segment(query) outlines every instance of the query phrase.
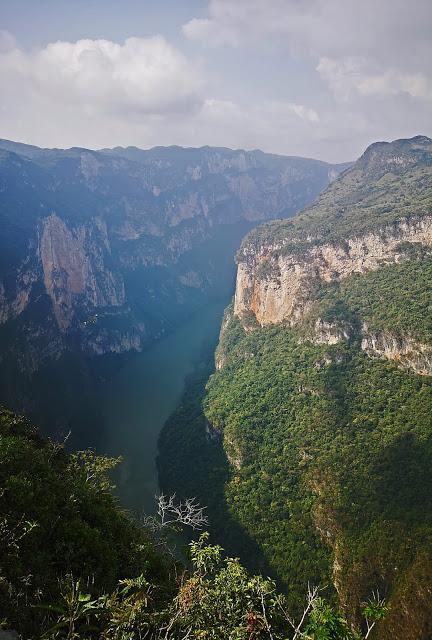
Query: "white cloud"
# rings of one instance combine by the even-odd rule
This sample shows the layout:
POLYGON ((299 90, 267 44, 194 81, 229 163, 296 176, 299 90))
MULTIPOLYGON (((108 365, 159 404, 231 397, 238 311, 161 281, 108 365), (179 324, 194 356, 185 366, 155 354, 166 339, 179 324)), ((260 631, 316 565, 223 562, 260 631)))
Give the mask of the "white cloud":
POLYGON ((11 37, 4 38, 7 45, 0 52, 0 86, 7 87, 0 108, 0 135, 45 146, 84 146, 99 147, 130 144, 145 146, 160 144, 204 145, 208 144, 250 148, 262 148, 269 151, 302 154, 302 140, 313 138, 321 119, 312 106, 295 102, 260 99, 250 103, 205 96, 202 75, 198 69, 160 36, 146 39, 130 38, 121 44, 105 40, 82 40, 75 42, 53 42, 42 49, 27 52, 17 46, 11 37))
POLYGON ((289 103, 287 106, 289 110, 290 110, 299 117, 303 119, 314 123, 319 122, 319 117, 316 111, 313 109, 300 104, 293 103, 289 103))
POLYGON ((183 32, 190 39, 200 41, 208 45, 215 46, 225 43, 236 46, 246 42, 252 42, 258 37, 263 37, 269 34, 286 33, 292 32, 297 20, 302 20, 304 13, 304 4, 311 5, 316 5, 315 0, 308 0, 301 2, 282 0, 235 0, 210 0, 208 8, 209 18, 194 18, 183 26, 183 32))
POLYGON ((361 78, 357 85, 358 91, 364 95, 381 95, 390 96, 402 93, 408 94, 414 98, 419 98, 432 99, 431 81, 423 74, 419 73, 400 73, 394 69, 389 70, 376 75, 370 74, 361 78))
POLYGON ((159 144, 218 145, 249 148, 342 161, 359 155, 369 142, 419 134, 431 135, 432 77, 431 0, 290 0, 210 0, 206 17, 195 17, 183 26, 185 54, 161 36, 128 39, 123 44, 107 40, 79 40, 75 42, 53 42, 37 50, 27 51, 19 47, 10 34, 0 32, 0 136, 46 146, 79 146, 100 147, 131 144, 146 147, 159 144))
POLYGON ((425 74, 417 72, 405 73, 391 67, 385 71, 377 69, 368 59, 349 57, 339 59, 321 57, 317 66, 317 70, 322 78, 328 85, 337 98, 346 101, 352 96, 353 92, 365 96, 394 96, 398 94, 407 94, 414 98, 432 99, 432 82, 425 74))
POLYGON ((183 112, 200 103, 202 79, 198 69, 160 35, 150 38, 128 38, 123 45, 106 40, 80 40, 76 42, 54 42, 39 50, 26 52, 9 43, 7 47, 0 48, 0 83, 12 90, 25 96, 30 91, 40 99, 44 99, 48 102, 73 104, 77 108, 89 111, 121 111, 124 115, 127 111, 151 114, 183 112))
POLYGON ((183 32, 188 38, 212 45, 224 43, 233 44, 256 43, 257 38, 265 39, 280 35, 296 48, 310 51, 320 55, 337 56, 345 54, 356 56, 368 53, 372 56, 386 52, 387 57, 415 59, 417 51, 425 44, 430 48, 430 22, 432 10, 430 0, 413 0, 409 3, 403 0, 293 0, 209 0, 207 18, 194 18, 183 26, 183 32))
POLYGON ((16 47, 16 41, 13 35, 7 31, 0 29, 0 53, 10 51, 16 47))
MULTIPOLYGON (((320 116, 312 109, 303 105, 272 101, 265 101, 252 104, 213 98, 207 98, 200 109, 190 117, 186 114, 176 119, 167 118, 152 125, 147 132, 147 144, 170 144, 189 145, 192 139, 195 146, 208 145, 250 149, 260 148, 265 151, 285 154, 300 155, 304 154, 304 141, 308 140, 310 144, 318 134, 320 116)), ((138 138, 142 132, 135 130, 135 134, 138 138)), ((318 147, 314 153, 319 153, 318 147)))
MULTIPOLYGON (((302 95, 298 109, 295 100, 285 109, 305 118, 302 125, 287 118, 292 127, 291 140, 303 135, 306 153, 330 158, 343 157, 343 147, 352 155, 358 154, 369 143, 377 139, 388 139, 424 133, 431 135, 432 85, 432 0, 265 0, 209 0, 207 16, 193 19, 183 26, 184 35, 209 55, 231 46, 234 60, 239 48, 254 54, 258 49, 275 61, 274 52, 278 52, 280 61, 279 82, 285 60, 287 69, 286 80, 287 94, 296 97, 294 85, 296 81, 302 95), (311 88, 298 80, 297 73, 310 81, 311 88), (307 119, 313 126, 305 127, 307 119), (312 103, 306 107, 300 106, 307 102, 312 103)), ((287 130, 279 117, 269 114, 283 131, 287 130)), ((269 139, 277 146, 274 136, 269 133, 269 139)))
POLYGON ((430 99, 432 79, 432 40, 431 36, 432 4, 429 0, 367 0, 239 0, 210 0, 208 7, 208 17, 192 20, 183 26, 183 31, 189 39, 209 45, 255 46, 258 40, 262 46, 275 46, 275 41, 289 52, 319 60, 318 71, 337 96, 345 100, 352 89, 356 89, 364 95, 408 93, 414 97, 430 99))

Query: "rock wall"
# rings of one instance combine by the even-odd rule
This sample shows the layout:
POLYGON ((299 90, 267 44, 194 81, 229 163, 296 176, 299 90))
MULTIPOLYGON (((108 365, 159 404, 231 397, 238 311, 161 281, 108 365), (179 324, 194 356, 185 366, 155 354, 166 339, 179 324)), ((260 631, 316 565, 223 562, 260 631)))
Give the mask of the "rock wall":
POLYGON ((432 346, 423 344, 407 336, 399 337, 386 332, 370 332, 364 326, 361 347, 368 355, 378 357, 383 357, 396 363, 403 368, 409 369, 420 375, 432 375, 432 346))
POLYGON ((308 203, 346 167, 307 159, 207 147, 200 149, 166 148, 160 147, 146 151, 135 148, 92 151, 77 148, 66 150, 42 149, 0 140, 0 220, 2 231, 0 242, 0 347, 11 352, 11 362, 29 363, 29 375, 37 368, 39 352, 41 363, 67 348, 89 355, 137 350, 162 335, 213 297, 229 296, 233 275, 232 257, 243 236, 255 222, 289 216, 308 203), (16 322, 13 328, 5 325, 11 320, 16 322), (29 359, 29 340, 33 346, 29 359))
MULTIPOLYGON (((395 264, 405 259, 404 251, 397 246, 402 242, 419 243, 428 246, 432 246, 432 216, 418 217, 412 216, 360 237, 352 237, 335 244, 317 243, 311 239, 308 247, 299 246, 299 251, 291 249, 284 251, 284 246, 266 246, 257 254, 252 247, 245 246, 239 259, 234 308, 234 313, 241 318, 246 314, 252 312, 261 326, 280 323, 295 324, 302 320, 310 309, 313 302, 313 287, 316 280, 325 282, 340 281, 355 273, 365 273, 389 264, 395 264)), ((290 247, 295 247, 295 242, 291 242, 290 247)))
POLYGON ((39 251, 42 264, 45 288, 52 301, 55 315, 60 329, 64 331, 69 328, 73 320, 74 308, 77 303, 95 308, 124 305, 125 299, 124 283, 120 273, 113 272, 106 263, 106 258, 110 253, 106 224, 97 218, 73 229, 67 226, 65 222, 54 213, 42 220, 42 230, 39 251))
POLYGON ((35 270, 27 269, 25 263, 18 271, 15 287, 15 293, 11 296, 7 296, 4 284, 0 279, 0 325, 20 315, 28 305, 33 283, 37 281, 38 275, 35 270))

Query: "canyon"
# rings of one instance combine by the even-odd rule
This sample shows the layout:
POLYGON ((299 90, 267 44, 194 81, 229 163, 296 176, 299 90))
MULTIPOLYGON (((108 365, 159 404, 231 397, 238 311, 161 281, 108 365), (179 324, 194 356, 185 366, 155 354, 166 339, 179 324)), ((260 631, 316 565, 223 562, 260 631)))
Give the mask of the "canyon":
POLYGON ((427 640, 432 632, 430 611, 425 594, 429 591, 432 551, 430 539, 432 516, 427 495, 431 488, 432 332, 431 317, 432 247, 432 140, 422 135, 415 138, 371 145, 357 162, 321 193, 314 203, 289 220, 268 222, 248 233, 237 253, 237 279, 234 300, 225 313, 216 354, 216 370, 202 388, 202 398, 186 418, 180 410, 162 433, 163 487, 184 486, 208 504, 216 535, 236 553, 240 544, 254 566, 266 566, 288 587, 294 604, 309 580, 329 584, 353 629, 361 629, 361 605, 372 591, 383 593, 391 608, 373 636, 378 639, 427 640), (196 483, 182 475, 181 466, 197 466, 196 483), (220 520, 237 527, 237 538, 225 533, 220 520), (179 442, 184 443, 180 461, 175 461, 172 452, 179 449, 179 442), (186 438, 199 439, 200 454, 196 443, 185 446, 186 438), (205 461, 206 470, 201 469, 199 460, 205 461))
POLYGON ((234 275, 233 255, 243 235, 260 221, 291 216, 348 166, 332 165, 319 161, 223 148, 201 148, 159 147, 145 151, 131 147, 93 151, 85 149, 44 149, 0 139, 0 217, 3 233, 0 242, 0 343, 2 351, 1 400, 19 411, 25 410, 53 430, 68 421, 75 396, 84 393, 76 378, 86 379, 84 387, 100 376, 105 377, 129 356, 142 351, 186 321, 196 311, 212 300, 225 299, 232 291, 234 275), (50 417, 41 407, 54 394, 60 401, 50 417))
POLYGON ((126 456, 117 478, 121 499, 136 512, 151 505, 158 470, 161 490, 185 497, 195 496, 207 507, 212 535, 253 570, 272 576, 286 589, 288 607, 300 611, 307 583, 326 585, 326 598, 341 608, 353 632, 363 629, 362 605, 375 591, 384 594, 389 608, 374 636, 378 639, 428 640, 432 631, 427 596, 430 582, 432 515, 428 506, 431 487, 432 327, 430 323, 432 268, 432 141, 423 135, 411 139, 371 145, 353 166, 333 166, 313 161, 218 149, 184 149, 42 150, 3 141, 0 208, 4 229, 0 267, 2 369, 0 379, 3 400, 36 413, 45 400, 49 410, 42 423, 58 435, 73 424, 72 447, 91 446, 104 454, 126 456), (222 306, 234 291, 234 299, 225 312, 213 367, 213 352, 222 306), (237 255, 237 284, 231 259, 245 232, 237 255))
POLYGON ((318 280, 326 283, 338 282, 355 274, 363 274, 389 264, 397 264, 405 260, 404 243, 417 243, 428 248, 432 243, 432 216, 417 217, 413 215, 361 236, 344 238, 343 242, 332 244, 321 242, 317 245, 312 239, 301 245, 267 245, 258 253, 248 246, 244 246, 238 256, 238 266, 234 310, 235 314, 240 317, 245 313, 252 312, 260 326, 285 322, 292 325, 304 318, 309 310, 311 301, 305 298, 305 294, 318 280))

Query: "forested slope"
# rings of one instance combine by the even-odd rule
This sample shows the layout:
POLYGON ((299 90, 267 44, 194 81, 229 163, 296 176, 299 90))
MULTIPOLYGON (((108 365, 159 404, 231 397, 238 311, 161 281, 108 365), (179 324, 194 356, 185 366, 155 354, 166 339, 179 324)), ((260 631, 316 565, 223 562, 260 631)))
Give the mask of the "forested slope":
MULTIPOLYGON (((161 498, 160 517, 147 517, 144 526, 135 522, 121 509, 113 495, 108 473, 116 461, 96 456, 90 450, 68 455, 60 444, 42 439, 27 419, 0 408, 0 635, 7 639, 84 640, 173 640, 210 638, 214 640, 237 639, 288 640, 304 632, 311 637, 324 637, 330 633, 337 640, 360 640, 351 634, 344 616, 324 600, 315 588, 304 594, 302 615, 294 618, 287 599, 271 580, 247 572, 237 559, 225 557, 221 546, 208 544, 208 535, 204 532, 192 542, 182 564, 177 561, 171 533, 183 523, 205 524, 202 509, 194 502, 181 505, 172 498, 161 498)), ((362 612, 370 624, 379 623, 386 610, 386 605, 372 596, 362 612)))
MULTIPOLYGON (((211 435, 201 454, 190 450, 189 456, 208 457, 219 435, 228 461, 222 489, 224 508, 262 552, 273 571, 286 583, 292 603, 298 603, 307 580, 330 585, 353 625, 359 625, 361 604, 373 588, 390 600, 391 610, 374 638, 428 639, 431 635, 430 584, 432 573, 432 510, 429 497, 432 489, 432 342, 431 338, 432 278, 432 140, 422 137, 372 145, 357 163, 324 192, 314 205, 289 222, 269 223, 247 236, 238 255, 238 275, 234 305, 227 310, 216 356, 217 371, 209 380, 204 400, 204 416, 195 411, 197 433, 206 428, 211 435)), ((185 426, 181 418, 167 427, 174 438, 185 426)), ((210 475, 220 466, 216 458, 208 462, 210 475)), ((198 491, 212 493, 201 477, 198 491)))

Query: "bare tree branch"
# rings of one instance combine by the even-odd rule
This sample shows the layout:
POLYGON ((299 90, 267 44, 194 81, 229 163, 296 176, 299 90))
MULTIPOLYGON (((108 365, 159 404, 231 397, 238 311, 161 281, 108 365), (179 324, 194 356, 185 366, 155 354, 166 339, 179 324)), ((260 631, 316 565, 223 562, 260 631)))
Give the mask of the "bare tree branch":
POLYGON ((367 628, 365 639, 366 640, 369 636, 377 622, 384 616, 386 610, 386 606, 385 599, 381 597, 378 590, 373 593, 372 597, 369 602, 369 607, 366 608, 365 616, 365 620, 367 628), (372 620, 369 616, 367 612, 368 608, 372 608, 371 614, 375 616, 372 620))
POLYGON ((299 638, 308 638, 302 630, 304 624, 307 617, 317 601, 320 588, 316 586, 311 587, 309 583, 308 584, 307 601, 299 622, 297 623, 293 620, 289 614, 284 608, 280 602, 279 605, 284 616, 288 623, 290 624, 294 631, 293 640, 297 640, 299 638))
POLYGON ((188 498, 183 501, 176 502, 176 493, 169 496, 161 494, 156 496, 157 504, 157 517, 153 516, 147 516, 144 520, 144 525, 154 531, 160 530, 171 525, 180 524, 190 527, 195 530, 199 530, 208 525, 208 518, 204 513, 205 507, 201 507, 196 498, 188 498))
POLYGON ((177 523, 192 527, 192 529, 201 529, 208 524, 208 519, 204 513, 204 508, 200 506, 195 498, 189 498, 176 504, 176 495, 166 496, 162 493, 158 498, 158 513, 162 527, 177 523))

